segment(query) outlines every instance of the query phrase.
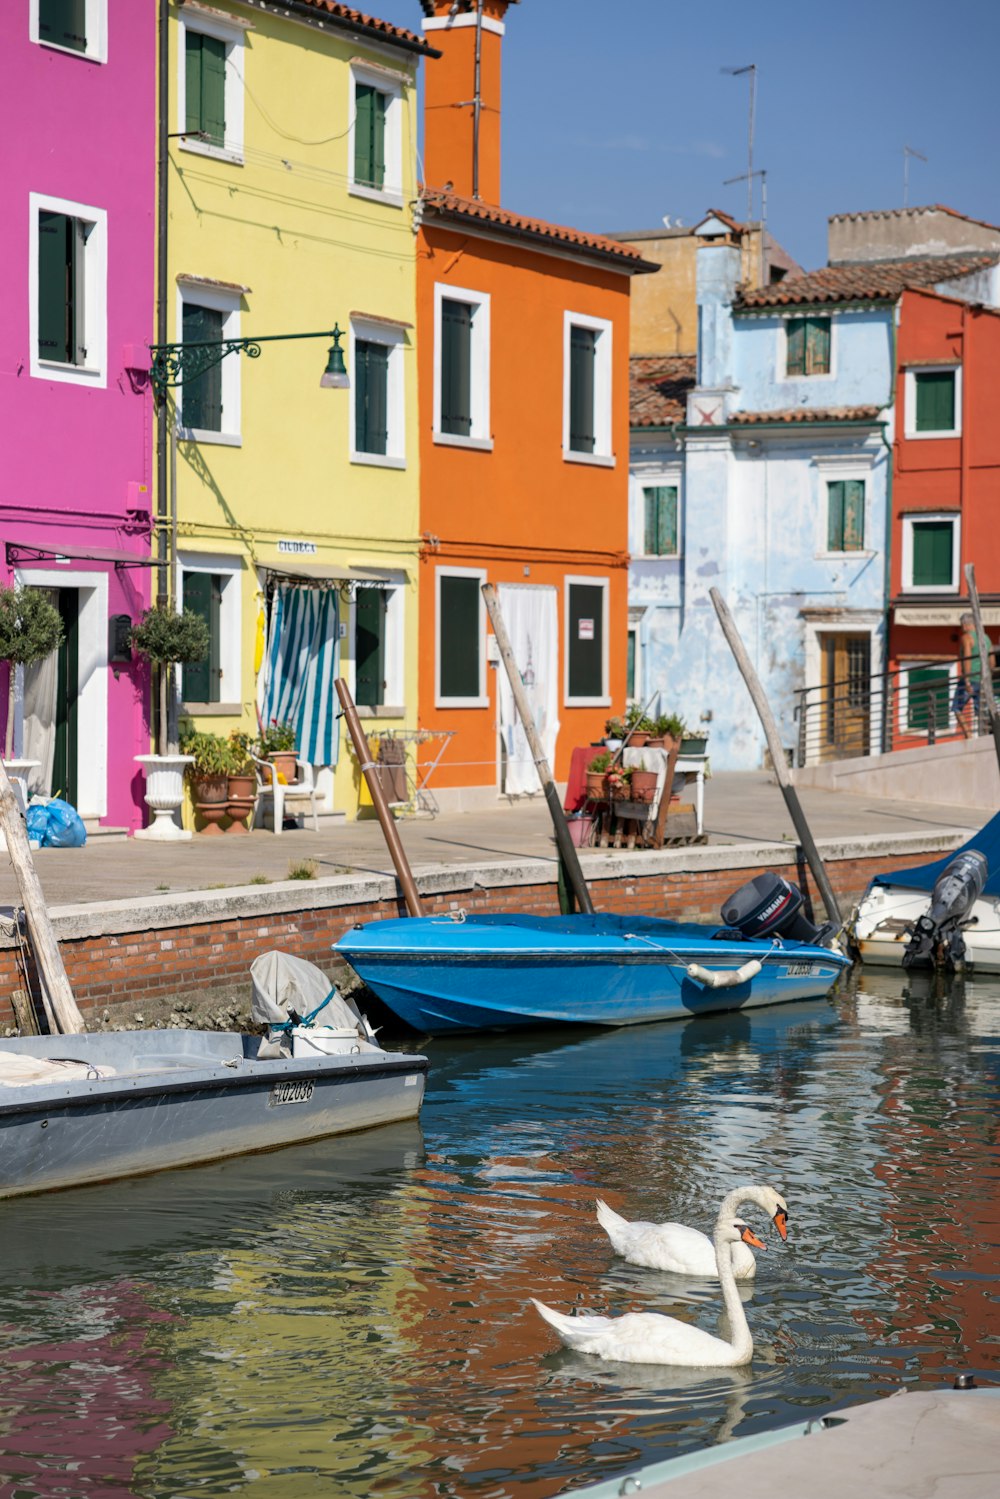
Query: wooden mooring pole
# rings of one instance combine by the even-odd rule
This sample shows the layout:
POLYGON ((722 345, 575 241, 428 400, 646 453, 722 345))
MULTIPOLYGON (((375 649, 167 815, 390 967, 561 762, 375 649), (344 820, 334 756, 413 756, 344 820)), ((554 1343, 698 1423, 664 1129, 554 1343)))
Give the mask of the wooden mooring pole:
POLYGON ((4 765, 0 760, 0 822, 24 907, 31 946, 47 1006, 61 1033, 82 1033, 86 1028, 78 1008, 67 976, 42 889, 33 861, 26 828, 19 802, 4 765))
POLYGON ((761 684, 727 605, 718 589, 713 587, 709 592, 722 629, 746 684, 764 730, 776 777, 804 853, 822 898, 828 918, 841 926, 843 918, 821 857, 814 841, 795 789, 789 780, 787 765, 776 722, 761 684))
POLYGON ((487 583, 481 589, 516 705, 552 819, 561 864, 581 912, 593 916, 594 907, 570 833, 565 815, 535 722, 505 625, 494 585, 487 583))
POLYGON ((993 690, 990 660, 992 647, 984 629, 973 563, 967 563, 964 569, 979 650, 980 688, 981 698, 989 720, 999 767, 1000 763, 1000 718, 993 690))

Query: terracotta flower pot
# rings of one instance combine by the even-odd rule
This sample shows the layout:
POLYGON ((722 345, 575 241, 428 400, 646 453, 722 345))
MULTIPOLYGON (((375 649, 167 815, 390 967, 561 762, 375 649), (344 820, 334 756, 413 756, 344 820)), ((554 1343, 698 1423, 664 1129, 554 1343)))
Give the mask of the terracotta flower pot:
POLYGON ((278 751, 272 752, 266 757, 274 765, 276 772, 282 774, 288 784, 292 784, 297 779, 297 758, 295 749, 290 751, 278 751))
POLYGON ((654 736, 649 737, 646 743, 646 748, 664 748, 664 740, 662 736, 654 736))
POLYGON ((650 738, 649 733, 645 731, 635 731, 630 737, 628 743, 631 748, 639 748, 645 746, 650 738))
POLYGON ((248 799, 253 800, 256 787, 254 774, 240 774, 228 776, 228 800, 241 800, 248 799))
POLYGON ((585 786, 587 799, 597 801, 605 800, 607 795, 605 787, 605 772, 586 771, 585 776, 585 786))
POLYGON ((656 771, 649 771, 633 768, 631 780, 631 794, 632 800, 641 803, 651 803, 654 799, 658 777, 656 771))
POLYGON ((207 824, 199 830, 202 836, 213 835, 220 835, 223 830, 220 825, 228 813, 228 804, 226 800, 221 801, 195 802, 195 810, 199 818, 207 824))
POLYGON ((227 804, 228 812, 231 819, 230 826, 224 831, 228 834, 247 834, 249 830, 248 823, 254 807, 254 800, 252 796, 246 797, 231 798, 227 804))
POLYGON ((192 777, 193 787, 193 799, 197 807, 204 804, 226 803, 229 795, 227 775, 223 773, 214 775, 196 775, 192 777))

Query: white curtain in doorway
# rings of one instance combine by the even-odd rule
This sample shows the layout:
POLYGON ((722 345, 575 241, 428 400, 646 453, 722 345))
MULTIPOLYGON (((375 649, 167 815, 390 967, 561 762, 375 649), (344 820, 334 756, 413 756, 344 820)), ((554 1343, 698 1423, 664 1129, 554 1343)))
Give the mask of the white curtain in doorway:
MULTIPOLYGON (((498 598, 514 654, 546 757, 552 767, 559 727, 558 714, 558 613, 556 588, 547 586, 499 584, 498 598)), ((502 666, 498 668, 500 729, 507 758, 504 789, 507 794, 537 793, 541 787, 529 745, 519 718, 506 672, 502 666)))
MULTIPOLYGON (((34 665, 23 669, 23 758, 40 761, 39 766, 31 771, 28 778, 29 794, 51 795, 55 745, 58 662, 58 648, 34 665)), ((58 590, 42 589, 51 604, 58 609, 58 590)))

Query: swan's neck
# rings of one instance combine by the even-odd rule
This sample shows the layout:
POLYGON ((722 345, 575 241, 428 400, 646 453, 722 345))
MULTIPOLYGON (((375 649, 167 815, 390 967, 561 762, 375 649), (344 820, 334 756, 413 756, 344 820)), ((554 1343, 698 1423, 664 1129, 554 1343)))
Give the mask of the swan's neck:
POLYGON ((753 1185, 747 1185, 736 1188, 729 1192, 722 1202, 717 1221, 729 1220, 730 1222, 739 1215, 739 1207, 746 1202, 750 1202, 761 1208, 766 1212, 769 1206, 761 1189, 753 1185))
POLYGON ((730 1345, 733 1349, 737 1362, 748 1362, 753 1352, 753 1341, 742 1301, 737 1287, 732 1260, 733 1243, 717 1229, 714 1241, 720 1283, 731 1332, 730 1345))

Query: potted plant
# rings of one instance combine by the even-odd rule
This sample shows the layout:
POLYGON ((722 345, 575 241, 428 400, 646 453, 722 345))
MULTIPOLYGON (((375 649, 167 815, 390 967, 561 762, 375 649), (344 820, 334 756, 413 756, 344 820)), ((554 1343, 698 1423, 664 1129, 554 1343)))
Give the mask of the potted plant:
POLYGON ((596 755, 588 764, 585 775, 585 783, 586 795, 589 800, 600 801, 606 799, 605 778, 612 761, 612 754, 608 749, 596 755))
POLYGON ((245 731, 235 730, 229 734, 229 744, 231 752, 231 763, 228 773, 228 796, 230 800, 238 800, 253 799, 256 789, 256 779, 253 758, 254 737, 245 731))
POLYGON ((173 817, 183 801, 183 773, 192 758, 179 752, 177 745, 170 742, 168 723, 168 707, 170 680, 174 665, 202 661, 209 650, 209 632, 205 621, 191 610, 177 612, 169 607, 157 605, 147 610, 131 632, 131 645, 157 668, 159 700, 158 753, 134 756, 135 760, 146 770, 146 802, 155 815, 150 827, 138 830, 134 836, 159 841, 191 838, 191 832, 178 826, 173 817))
POLYGON ((605 744, 607 748, 614 750, 620 747, 621 743, 625 736, 625 725, 623 719, 619 717, 611 717, 605 723, 604 728, 605 744))
POLYGON ((613 801, 622 801, 631 799, 631 785, 633 770, 629 767, 625 767, 619 763, 615 765, 606 773, 606 796, 613 801))
POLYGON ((626 715, 625 726, 629 746, 635 748, 643 747, 647 742, 653 729, 653 722, 645 716, 640 705, 636 703, 630 706, 626 715))
POLYGON ((655 797, 656 788, 659 776, 657 770, 646 770, 633 766, 630 783, 631 797, 632 801, 648 804, 652 803, 655 797))
POLYGON ((708 737, 707 733, 701 734, 690 734, 685 731, 682 736, 680 750, 682 756, 704 755, 706 753, 708 737))
POLYGON ((680 741, 685 733, 685 727, 683 722, 677 714, 661 715, 654 721, 654 739, 665 748, 672 748, 674 741, 680 741))
POLYGON ((276 774, 281 775, 288 784, 294 783, 297 775, 297 757, 295 748, 296 732, 294 725, 272 719, 270 724, 262 730, 258 743, 261 756, 270 760, 274 766, 276 774))
POLYGON ((13 760, 16 674, 16 668, 34 665, 41 661, 60 645, 63 637, 62 617, 43 591, 37 588, 1 586, 0 591, 0 660, 8 662, 9 676, 4 759, 11 774, 26 770, 37 763, 13 760))

